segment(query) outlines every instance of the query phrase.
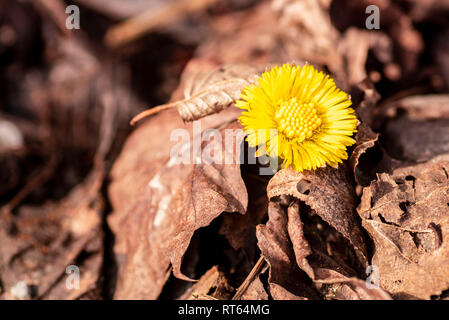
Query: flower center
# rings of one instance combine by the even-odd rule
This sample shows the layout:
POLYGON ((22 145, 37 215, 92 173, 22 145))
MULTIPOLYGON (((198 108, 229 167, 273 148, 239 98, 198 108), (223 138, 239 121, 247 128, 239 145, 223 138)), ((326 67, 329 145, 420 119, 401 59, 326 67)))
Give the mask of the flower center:
POLYGON ((290 100, 281 102, 275 114, 275 118, 278 124, 279 131, 284 134, 287 138, 294 139, 298 138, 299 141, 303 141, 304 139, 312 137, 314 131, 320 126, 322 121, 318 114, 314 103, 299 103, 296 98, 291 98, 290 100))

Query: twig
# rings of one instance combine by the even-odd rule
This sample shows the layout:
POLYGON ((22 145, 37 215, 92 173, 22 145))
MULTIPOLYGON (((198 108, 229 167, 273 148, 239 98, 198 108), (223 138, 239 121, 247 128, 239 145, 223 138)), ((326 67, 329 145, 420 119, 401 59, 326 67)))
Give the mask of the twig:
POLYGON ((113 27, 106 33, 105 42, 109 47, 118 47, 136 39, 154 29, 160 27, 167 25, 185 15, 193 12, 202 10, 218 0, 178 0, 180 1, 171 2, 156 10, 154 8, 150 8, 142 13, 127 20, 113 27))
POLYGON ((251 283, 254 279, 259 273, 261 271, 265 264, 265 260, 262 255, 261 255, 259 259, 247 277, 237 290, 237 291, 233 297, 232 300, 240 300, 242 296, 246 291, 251 283))
POLYGON ((57 165, 58 161, 58 156, 52 156, 49 162, 42 171, 30 180, 6 205, 1 208, 0 212, 0 216, 5 216, 9 215, 14 208, 31 192, 40 185, 49 179, 54 171, 57 165))

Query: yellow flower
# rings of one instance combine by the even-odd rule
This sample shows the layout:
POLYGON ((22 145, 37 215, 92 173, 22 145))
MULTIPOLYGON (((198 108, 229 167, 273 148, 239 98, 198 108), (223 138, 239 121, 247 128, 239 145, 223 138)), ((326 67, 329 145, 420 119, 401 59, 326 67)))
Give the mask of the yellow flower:
POLYGON ((297 171, 316 169, 328 165, 335 167, 348 157, 346 148, 356 142, 351 136, 356 132, 357 120, 348 95, 336 87, 335 82, 322 72, 318 71, 308 64, 302 67, 288 64, 279 67, 275 67, 263 73, 257 84, 248 86, 243 89, 240 100, 236 101, 236 106, 247 111, 243 111, 239 119, 247 135, 247 140, 250 146, 254 147, 258 146, 257 157, 266 154, 272 157, 282 157, 285 168, 291 165, 297 171))

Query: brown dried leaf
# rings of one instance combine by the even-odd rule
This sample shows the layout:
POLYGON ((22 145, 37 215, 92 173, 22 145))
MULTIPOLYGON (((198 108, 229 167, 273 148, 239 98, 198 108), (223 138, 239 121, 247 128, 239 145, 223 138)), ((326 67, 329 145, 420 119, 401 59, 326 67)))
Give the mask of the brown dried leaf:
POLYGON ((217 266, 215 266, 210 269, 188 290, 180 297, 180 300, 193 300, 216 299, 224 300, 226 299, 230 299, 233 288, 229 284, 223 272, 219 271, 217 266))
POLYGON ((356 182, 362 185, 367 185, 371 180, 364 175, 359 166, 360 157, 365 154, 368 149, 373 148, 378 140, 379 135, 375 133, 364 123, 360 123, 357 128, 356 141, 356 145, 351 155, 349 160, 350 165, 353 170, 356 182))
POLYGON ((270 218, 266 224, 257 226, 257 231, 258 245, 263 255, 269 266, 269 288, 271 296, 275 299, 283 300, 314 299, 318 298, 318 294, 313 290, 306 275, 298 266, 295 262, 295 255, 287 231, 287 218, 283 209, 279 203, 274 202, 270 202, 268 213, 270 218))
POLYGON ((380 288, 375 287, 371 288, 368 288, 366 281, 356 278, 352 278, 342 277, 338 272, 334 272, 327 270, 331 279, 329 282, 325 281, 320 282, 327 285, 328 296, 327 294, 326 298, 330 299, 343 300, 392 300, 392 298, 387 292, 380 288))
POLYGON ((358 117, 361 121, 358 125, 355 138, 356 144, 350 156, 349 165, 353 172, 355 181, 362 186, 368 186, 371 181, 375 179, 377 173, 386 172, 391 173, 392 169, 401 165, 399 162, 389 156, 380 143, 379 138, 380 135, 374 132, 372 128, 376 123, 375 116, 378 112, 375 108, 377 102, 381 97, 369 80, 365 80, 358 84, 355 92, 356 96, 364 95, 357 99, 362 101, 353 103, 357 105, 356 112, 358 117))
POLYGON ((449 242, 445 240, 448 236, 449 224, 448 214, 449 164, 447 155, 418 165, 395 169, 391 175, 383 173, 379 175, 377 180, 363 190, 362 200, 358 210, 360 216, 363 220, 363 225, 375 242, 375 253, 371 263, 379 268, 381 287, 385 289, 398 298, 413 298, 428 299, 432 296, 437 296, 449 288, 448 274, 449 252, 449 242))
POLYGON ((330 50, 335 49, 336 40, 338 39, 339 33, 332 24, 328 12, 328 8, 324 2, 309 0, 302 1, 288 0, 278 0, 273 3, 273 7, 282 13, 281 25, 286 28, 290 27, 292 33, 294 27, 296 32, 300 32, 303 37, 303 41, 306 46, 303 49, 311 55, 316 54, 330 54, 330 50), (318 22, 320 27, 316 28, 318 22), (310 40, 305 41, 308 37, 310 40))
POLYGON ((245 65, 226 65, 215 70, 203 72, 187 76, 185 87, 185 99, 175 103, 181 118, 185 121, 192 121, 220 111, 233 105, 236 100, 240 98, 241 91, 245 86, 255 83, 258 78, 257 68, 245 65))
POLYGON ((257 68, 246 65, 225 65, 217 69, 184 74, 184 99, 144 111, 135 117, 131 122, 132 124, 163 109, 172 108, 176 107, 181 118, 185 121, 193 121, 212 114, 217 113, 233 105, 236 100, 240 98, 241 91, 245 86, 255 83, 259 76, 257 68))
MULTIPOLYGON (((329 270, 338 269, 340 276, 348 276, 355 275, 354 271, 349 268, 345 269, 344 265, 340 266, 327 254, 328 248, 312 248, 313 244, 318 241, 313 241, 309 244, 304 232, 304 227, 300 217, 300 207, 298 203, 294 202, 289 206, 287 211, 288 217, 288 223, 287 227, 288 233, 292 242, 298 266, 307 273, 310 278, 315 281, 328 280, 327 268, 329 270)), ((320 244, 326 244, 326 242, 319 239, 320 244)))
POLYGON ((385 106, 384 114, 388 117, 393 118, 405 113, 411 120, 436 120, 442 118, 449 118, 449 94, 435 94, 433 95, 426 95, 410 96, 391 103, 385 106))
POLYGON ((356 203, 356 196, 354 190, 353 183, 348 172, 346 165, 342 165, 337 169, 329 167, 317 169, 316 171, 305 171, 301 173, 295 171, 291 169, 283 169, 276 173, 269 183, 267 190, 269 199, 277 196, 286 195, 292 196, 302 201, 312 209, 318 215, 331 226, 343 235, 353 245, 358 258, 362 265, 367 265, 367 259, 366 249, 358 219, 355 213, 356 203))
POLYGON ((279 25, 279 13, 273 10, 271 1, 259 1, 259 3, 246 10, 244 10, 217 17, 212 21, 212 25, 215 32, 213 37, 210 37, 200 44, 196 52, 196 56, 211 61, 217 61, 221 63, 242 63, 262 65, 267 65, 270 63, 282 61, 296 61, 302 65, 305 61, 296 55, 290 54, 287 49, 291 42, 283 42, 279 34, 286 30, 279 25))
MULTIPOLYGON (((308 290, 309 281, 305 279, 302 272, 298 272, 298 267, 304 271, 313 281, 323 296, 327 299, 390 299, 389 295, 380 288, 369 289, 364 281, 356 278, 357 274, 347 263, 357 263, 354 252, 348 254, 348 241, 339 233, 329 226, 325 226, 322 220, 318 218, 314 220, 305 213, 300 215, 300 203, 295 199, 286 207, 276 197, 270 204, 270 219, 266 226, 258 225, 258 232, 259 246, 265 259, 270 265, 269 279, 270 293, 276 299, 285 299, 314 298, 308 290), (305 225, 300 219, 307 218, 305 225), (297 287, 292 286, 291 282, 296 283, 297 287)), ((304 205, 301 210, 310 210, 304 205)), ((287 203, 292 200, 283 197, 287 203)))
MULTIPOLYGON (((176 277, 187 280, 190 280, 181 273, 181 264, 183 256, 188 247, 189 241, 196 229, 209 225, 211 221, 224 212, 238 212, 242 215, 246 213, 248 198, 246 188, 241 176, 239 162, 240 152, 233 153, 234 148, 226 149, 223 141, 213 141, 212 143, 206 144, 203 147, 221 148, 223 153, 223 163, 227 153, 231 155, 233 160, 233 164, 208 164, 204 163, 192 166, 188 175, 184 182, 184 187, 175 194, 168 208, 173 211, 175 215, 179 217, 181 224, 176 225, 170 236, 168 246, 168 251, 173 268, 173 272, 176 277)), ((222 137, 224 129, 237 129, 241 126, 235 121, 222 127, 222 137)), ((236 143, 238 151, 244 137, 243 133, 240 131, 236 143)), ((161 181, 166 181, 161 177, 161 181)), ((173 221, 168 222, 173 224, 173 221)))
POLYGON ((376 134, 372 131, 374 108, 380 97, 373 85, 370 81, 365 80, 357 85, 356 100, 360 100, 360 102, 354 100, 354 104, 357 105, 356 110, 357 116, 361 121, 358 125, 355 138, 356 140, 356 144, 352 152, 349 160, 349 164, 353 171, 355 180, 358 183, 362 185, 367 185, 371 181, 358 166, 359 166, 360 157, 367 152, 367 150, 374 147, 378 140, 378 134, 376 134))
MULTIPOLYGON (((104 73, 98 84, 102 89, 98 94, 100 101, 96 105, 103 108, 101 119, 98 131, 98 138, 92 139, 88 143, 95 143, 94 168, 84 181, 75 187, 61 201, 48 203, 39 207, 19 206, 16 214, 12 214, 8 205, 0 214, 0 243, 8 243, 7 247, 0 246, 0 282, 6 289, 5 298, 14 298, 14 289, 18 284, 25 283, 26 298, 53 299, 98 299, 102 297, 100 290, 103 261, 103 238, 102 219, 104 204, 101 190, 106 169, 105 158, 109 151, 116 132, 118 119, 118 109, 123 101, 124 92, 114 95, 111 91, 115 87, 104 73), (67 267, 74 264, 79 270, 79 287, 67 288, 67 267)), ((88 54, 72 43, 79 50, 84 54, 88 54)), ((63 179, 63 175, 57 174, 58 179, 63 179)), ((73 275, 74 270, 69 270, 73 275)))
POLYGON ((366 79, 368 75, 366 73, 366 64, 369 52, 373 51, 377 58, 385 64, 393 62, 393 46, 389 37, 382 32, 373 32, 369 30, 361 30, 351 26, 342 36, 338 44, 338 49, 341 55, 345 57, 348 81, 350 85, 356 84, 366 79))
POLYGON ((248 192, 249 201, 246 215, 223 214, 223 221, 218 232, 222 235, 225 236, 233 250, 238 250, 244 247, 245 253, 250 259, 251 262, 258 258, 255 244, 257 240, 255 236, 255 228, 258 224, 262 223, 266 216, 268 208, 268 200, 266 194, 266 187, 268 183, 268 178, 253 174, 248 173, 249 170, 242 168, 243 176, 248 192))
POLYGON ((286 30, 285 34, 291 38, 297 36, 301 36, 301 50, 303 54, 310 57, 314 55, 323 56, 329 56, 332 50, 335 55, 336 44, 340 33, 334 28, 330 20, 327 6, 322 2, 310 0, 303 1, 287 0, 278 0, 273 3, 273 7, 281 12, 280 26, 286 30), (319 28, 316 27, 318 22, 319 28))
MULTIPOLYGON (((362 187, 369 185, 372 180, 376 179, 376 175, 380 173, 391 173, 393 169, 404 165, 404 163, 390 157, 379 142, 379 134, 374 133, 370 128, 363 123, 360 123, 358 127, 358 131, 356 135, 356 145, 349 159, 349 165, 353 170, 355 181, 362 187)), ((361 189, 357 189, 358 194, 361 193, 361 189)))
POLYGON ((250 285, 246 292, 243 295, 241 299, 244 300, 266 300, 270 299, 264 288, 262 283, 259 278, 255 278, 255 279, 250 285))
POLYGON ((246 290, 243 294, 241 298, 241 300, 267 300, 270 298, 269 297, 259 276, 256 276, 251 282, 246 290))
MULTIPOLYGON (((385 59, 376 54, 379 61, 385 65, 383 72, 386 77, 392 81, 396 81, 403 77, 417 70, 420 55, 424 48, 424 43, 422 34, 415 28, 409 12, 396 1, 386 0, 366 0, 356 1, 334 0, 332 3, 332 21, 337 25, 340 30, 344 30, 352 26, 356 26, 360 28, 365 28, 366 8, 370 5, 376 5, 379 9, 381 13, 380 24, 381 32, 386 33, 392 41, 391 42, 394 49, 395 62, 391 62, 391 56, 385 59)), ((391 47, 390 52, 394 50, 391 47)))
POLYGON ((358 272, 353 269, 354 260, 354 256, 348 249, 348 242, 337 232, 319 219, 314 219, 305 212, 300 212, 308 210, 305 206, 301 207, 299 203, 296 201, 289 205, 287 210, 288 218, 287 230, 293 246, 298 266, 307 273, 310 278, 314 281, 319 288, 322 295, 327 299, 390 299, 389 295, 380 288, 369 289, 366 282, 357 278, 358 272), (304 219, 305 223, 300 220, 304 219))
MULTIPOLYGON (((136 133, 125 146, 121 159, 116 163, 117 168, 114 172, 118 180, 111 196, 114 205, 123 197, 121 191, 130 185, 123 182, 138 179, 139 190, 133 189, 124 194, 132 193, 132 199, 116 204, 119 210, 114 218, 110 221, 117 236, 117 252, 125 255, 124 260, 120 266, 118 286, 114 297, 122 299, 136 298, 145 299, 154 299, 158 297, 167 278, 167 271, 172 263, 174 276, 184 279, 190 279, 181 272, 181 263, 195 230, 208 225, 223 212, 238 212, 244 215, 247 205, 247 192, 240 174, 239 156, 240 144, 243 138, 241 131, 236 137, 238 149, 232 154, 233 164, 209 164, 203 161, 199 164, 177 164, 169 160, 169 147, 170 127, 177 128, 188 127, 183 125, 181 120, 170 111, 163 113, 152 119, 136 133), (160 150, 157 166, 150 160, 154 157, 149 150, 159 150, 148 144, 150 140, 155 146, 165 144, 160 150), (131 166, 131 171, 125 173, 128 177, 123 180, 119 173, 131 166), (147 163, 140 161, 140 156, 149 153, 147 163), (157 135, 158 139, 144 139, 157 135), (122 232, 124 225, 126 232, 122 232)), ((238 129, 239 125, 234 120, 239 110, 231 108, 218 115, 201 119, 201 128, 238 129)), ((206 147, 215 152, 221 150, 223 159, 227 153, 233 153, 230 149, 224 149, 223 142, 214 138, 202 145, 203 151, 206 147)), ((178 151, 186 150, 192 152, 192 143, 188 145, 178 145, 178 151)))
POLYGON ((387 120, 385 131, 386 148, 388 152, 397 158, 410 161, 423 162, 429 160, 435 156, 449 152, 449 95, 428 95, 426 96, 411 96, 392 103, 386 106, 385 114, 393 119, 387 120))
POLYGON ((375 107, 381 96, 380 96, 371 80, 366 79, 358 83, 353 87, 351 93, 351 97, 358 119, 370 127, 373 127, 375 116, 376 111, 375 107))
POLYGON ((287 51, 292 59, 303 59, 319 65, 326 64, 331 71, 335 76, 339 85, 345 89, 348 87, 347 77, 344 70, 343 59, 342 55, 338 53, 337 45, 340 39, 339 31, 332 25, 329 13, 329 2, 310 0, 299 1, 291 0, 277 0, 273 2, 273 8, 280 12, 279 23, 279 28, 278 32, 280 37, 283 41, 287 51))

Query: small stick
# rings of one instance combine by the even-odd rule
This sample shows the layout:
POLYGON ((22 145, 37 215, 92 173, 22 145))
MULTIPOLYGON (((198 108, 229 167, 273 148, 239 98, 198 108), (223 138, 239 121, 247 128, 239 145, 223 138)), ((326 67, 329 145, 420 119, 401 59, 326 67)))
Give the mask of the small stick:
POLYGON ((251 283, 258 274, 261 271, 265 264, 265 261, 262 255, 261 255, 259 259, 256 263, 247 277, 241 285, 237 290, 237 291, 233 297, 232 300, 240 300, 242 296, 246 291, 251 283))
POLYGON ((139 121, 147 117, 149 117, 162 111, 174 107, 175 103, 167 103, 169 104, 165 104, 149 109, 148 109, 138 114, 135 117, 134 116, 130 122, 130 125, 134 125, 139 121))
POLYGON ((0 209, 0 218, 6 216, 10 215, 12 210, 19 205, 21 201, 25 198, 36 188, 40 185, 45 182, 49 179, 56 168, 59 159, 54 155, 46 165, 42 171, 28 181, 22 189, 6 204, 0 209))

